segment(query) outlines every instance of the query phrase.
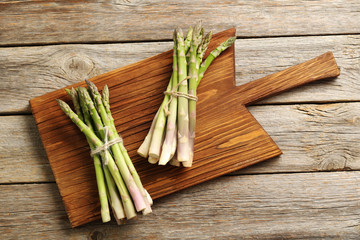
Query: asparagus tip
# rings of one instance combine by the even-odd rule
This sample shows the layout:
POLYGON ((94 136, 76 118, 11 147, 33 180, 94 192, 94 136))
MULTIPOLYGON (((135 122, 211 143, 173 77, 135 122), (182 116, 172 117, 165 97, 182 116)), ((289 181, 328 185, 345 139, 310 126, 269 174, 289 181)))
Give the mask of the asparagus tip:
POLYGON ((85 80, 85 81, 87 85, 91 91, 92 92, 98 92, 98 89, 94 83, 86 79, 85 80))
POLYGON ((66 88, 65 89, 66 93, 71 97, 71 90, 66 88))
POLYGON ((204 28, 201 28, 200 33, 200 34, 198 35, 203 36, 205 31, 204 28))
POLYGON ((191 40, 193 32, 193 28, 190 26, 186 35, 187 37, 185 38, 191 40))
MULTIPOLYGON (((204 32, 204 30, 201 25, 201 20, 194 28, 193 34, 192 37, 192 45, 195 45, 197 49, 197 45, 198 47, 200 43, 201 43, 204 32)), ((196 52, 196 49, 195 50, 196 52)))
POLYGON ((76 90, 72 87, 70 93, 71 93, 73 97, 77 96, 77 94, 76 90))
POLYGON ((70 112, 71 110, 70 106, 66 103, 63 101, 59 99, 56 99, 57 102, 61 109, 66 113, 70 112))
POLYGON ((80 87, 78 88, 79 94, 81 99, 84 100, 86 104, 90 104, 92 101, 88 91, 85 87, 80 87))
POLYGON ((201 31, 202 25, 202 20, 199 20, 195 26, 194 29, 194 31, 201 31))
POLYGON ((106 89, 108 92, 108 85, 106 83, 103 88, 104 91, 106 89))
POLYGON ((206 40, 207 38, 209 42, 212 37, 213 32, 211 30, 205 37, 206 40))
POLYGON ((199 53, 201 60, 205 54, 206 51, 211 40, 212 36, 212 31, 210 31, 203 39, 198 49, 198 55, 199 53))
POLYGON ((108 99, 109 95, 109 89, 107 85, 107 83, 103 88, 102 93, 104 98, 107 99, 108 99))
POLYGON ((176 41, 177 37, 177 31, 178 30, 174 29, 173 36, 173 40, 176 44, 177 39, 176 41))
POLYGON ((175 31, 176 31, 177 39, 180 37, 183 39, 183 32, 181 28, 177 27, 175 31))
POLYGON ((229 47, 234 44, 234 43, 236 39, 235 35, 234 37, 231 37, 224 42, 223 45, 225 47, 229 47))
POLYGON ((192 35, 193 29, 191 25, 188 30, 187 36, 188 35, 191 33, 192 35))
POLYGON ((83 87, 78 87, 77 90, 81 98, 82 98, 84 93, 83 94, 84 89, 87 90, 83 87))
POLYGON ((202 25, 201 27, 201 22, 202 21, 198 22, 195 26, 193 30, 193 37, 196 36, 200 35, 202 30, 203 30, 202 25))
POLYGON ((77 87, 76 90, 78 94, 79 95, 80 95, 81 89, 81 87, 77 87))

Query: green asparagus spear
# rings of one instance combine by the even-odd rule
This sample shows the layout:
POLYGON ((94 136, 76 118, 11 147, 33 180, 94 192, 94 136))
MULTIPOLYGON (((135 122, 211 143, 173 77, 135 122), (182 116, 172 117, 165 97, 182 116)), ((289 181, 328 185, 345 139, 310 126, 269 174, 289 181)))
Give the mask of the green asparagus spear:
MULTIPOLYGON (((158 114, 160 110, 160 108, 159 108, 151 124, 151 126, 143 142, 138 149, 137 152, 139 155, 145 158, 147 158, 149 153, 150 143, 151 145, 151 140, 154 130, 156 121, 157 121, 158 114)), ((156 160, 155 164, 157 162, 156 160)))
POLYGON ((212 51, 202 64, 200 66, 199 73, 199 77, 197 85, 199 85, 200 82, 203 77, 205 72, 215 58, 217 57, 224 51, 231 46, 232 46, 236 39, 236 37, 231 37, 219 45, 216 49, 212 51))
MULTIPOLYGON (((110 204, 113 210, 116 219, 121 219, 126 217, 124 211, 124 209, 121 203, 117 192, 115 183, 111 176, 110 172, 107 165, 101 165, 100 155, 94 155, 94 164, 98 167, 97 171, 103 170, 105 178, 108 191, 108 195, 110 204), (96 163, 95 161, 96 158, 96 163), (101 167, 102 166, 102 170, 101 167)), ((87 90, 84 88, 76 88, 79 96, 80 105, 82 110, 82 114, 84 119, 84 123, 94 132, 99 130, 94 130, 89 110, 87 105, 85 101, 82 97, 81 91, 85 91, 87 94, 87 90)), ((88 138, 89 147, 93 150, 96 148, 88 138)), ((130 218, 134 216, 133 212, 132 214, 128 214, 130 218)), ((130 210, 126 210, 130 213, 133 208, 130 210)), ((128 195, 128 192, 122 194, 128 195)))
MULTIPOLYGON (((192 40, 190 51, 189 74, 190 75, 189 84, 189 94, 195 96, 196 96, 196 91, 198 79, 198 74, 199 68, 197 64, 197 56, 198 48, 202 40, 203 30, 200 23, 194 28, 192 40)), ((195 136, 196 114, 196 101, 189 99, 189 143, 188 141, 189 147, 189 159, 183 162, 183 166, 188 167, 192 167, 193 153, 193 145, 195 136)))
MULTIPOLYGON (((125 158, 125 160, 131 174, 132 175, 137 186, 140 190, 145 200, 146 206, 146 207, 143 211, 144 215, 152 212, 150 203, 147 199, 146 191, 145 190, 143 186, 140 178, 134 166, 126 149, 122 141, 119 143, 122 154, 125 158)), ((117 132, 113 118, 110 110, 109 97, 109 90, 107 85, 105 85, 102 92, 102 100, 109 119, 110 119, 110 123, 113 130, 117 135, 117 132)))
MULTIPOLYGON (((134 208, 133 204, 130 198, 125 195, 121 195, 122 192, 127 192, 126 186, 122 180, 121 176, 115 162, 110 153, 106 150, 101 152, 100 154, 103 159, 105 159, 106 154, 108 158, 108 167, 111 174, 119 190, 124 205, 125 211, 128 209, 134 208)), ((93 143, 95 147, 103 147, 103 143, 89 127, 82 121, 79 118, 64 101, 57 99, 58 104, 65 114, 77 125, 81 132, 83 132, 86 137, 93 143)), ((134 212, 136 214, 135 210, 132 210, 133 214, 129 214, 129 218, 134 217, 134 212)))
MULTIPOLYGON (((111 146, 111 149, 122 177, 133 200, 137 211, 143 211, 146 207, 146 200, 143 196, 140 190, 136 184, 133 177, 130 172, 128 167, 126 163, 125 157, 123 155, 119 144, 116 143, 111 146)), ((108 127, 108 136, 109 140, 113 140, 120 137, 117 132, 113 130, 114 128, 103 104, 102 98, 96 86, 91 81, 85 80, 93 97, 96 109, 99 114, 104 125, 108 127)))
POLYGON ((74 107, 75 111, 81 120, 83 120, 83 117, 80 104, 79 101, 79 97, 77 91, 73 88, 72 87, 70 91, 70 89, 65 89, 65 90, 68 95, 72 100, 74 107))
MULTIPOLYGON (((149 156, 150 156, 155 159, 159 159, 161 150, 162 142, 165 130, 166 122, 166 117, 164 109, 165 105, 169 102, 169 96, 170 95, 166 94, 162 103, 160 107, 154 128, 153 134, 151 140, 149 151, 149 156)), ((168 85, 166 91, 171 91, 171 85, 173 77, 173 74, 171 77, 168 85)))
MULTIPOLYGON (((189 160, 189 127, 188 104, 188 99, 184 97, 178 97, 178 138, 177 153, 177 157, 180 162, 189 160)), ((184 94, 188 94, 188 83, 186 79, 187 77, 187 64, 185 54, 185 48, 184 43, 183 34, 181 29, 177 29, 176 34, 177 32, 177 46, 178 68, 178 81, 179 87, 178 91, 184 94)))
MULTIPOLYGON (((187 33, 186 37, 184 41, 185 47, 185 53, 187 53, 189 51, 191 43, 193 32, 193 28, 190 26, 187 33)), ((175 35, 175 32, 174 33, 175 35)))
MULTIPOLYGON (((163 144, 159 162, 159 165, 165 165, 169 161, 176 151, 176 147, 174 148, 173 148, 175 142, 175 146, 176 146, 177 138, 176 132, 177 126, 176 128, 177 112, 177 106, 178 102, 176 97, 173 97, 169 107, 169 113, 167 121, 165 138, 163 144)), ((177 54, 177 50, 176 31, 174 31, 173 40, 174 40, 173 55, 173 71, 172 86, 172 90, 177 91, 178 77, 177 54)))
MULTIPOLYGON (((101 214, 102 220, 103 222, 107 222, 111 220, 108 202, 106 191, 106 186, 103 172, 102 170, 100 156, 94 154, 93 158, 97 184, 100 202, 101 208, 101 214)), ((81 100, 79 99, 78 92, 73 88, 71 90, 67 89, 64 89, 71 98, 77 115, 78 115, 79 119, 84 121, 83 114, 81 110, 81 100)), ((94 149, 94 145, 92 143, 89 139, 87 139, 90 147, 92 149, 94 149)), ((87 120, 86 117, 85 120, 87 120)))

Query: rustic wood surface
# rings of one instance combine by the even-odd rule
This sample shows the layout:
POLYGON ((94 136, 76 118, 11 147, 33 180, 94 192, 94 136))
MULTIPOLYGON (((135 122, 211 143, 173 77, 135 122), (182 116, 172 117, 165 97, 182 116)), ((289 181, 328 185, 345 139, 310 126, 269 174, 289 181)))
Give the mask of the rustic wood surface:
POLYGON ((120 237, 138 239, 360 239, 358 172, 360 168, 359 97, 360 50, 359 1, 270 1, 230 2, 210 1, 169 2, 119 1, 102 2, 26 1, 0 1, 0 49, 0 235, 5 239, 116 239, 120 237), (103 225, 97 222, 75 229, 71 229, 33 118, 30 114, 29 99, 165 51, 171 47, 170 37, 173 29, 180 22, 185 28, 201 18, 206 27, 216 32, 236 26, 238 37, 235 50, 236 82, 240 85, 279 71, 332 50, 342 73, 338 78, 310 84, 264 100, 249 108, 250 111, 283 151, 283 155, 248 168, 157 200, 154 215, 140 218, 126 226, 117 227, 114 222, 103 225))
MULTIPOLYGON (((341 170, 360 170, 360 130, 359 103, 334 103, 332 104, 308 104, 252 106, 248 109, 274 140, 283 152, 281 156, 247 168, 233 174, 251 174, 324 171, 341 170)), ((0 140, 1 145, 0 158, 3 162, 0 168, 0 183, 6 184, 20 182, 26 183, 37 182, 53 182, 54 178, 44 151, 33 116, 0 116, 0 135, 3 136, 0 140), (21 145, 22 150, 18 151, 21 145)))
MULTIPOLYGON (((4 73, 0 75, 0 114, 6 114, 31 113, 29 102, 31 98, 48 93, 83 80, 139 61, 165 51, 171 48, 172 42, 153 42, 149 43, 94 44, 78 44, 25 47, 16 47, 0 48, 0 72, 4 73)), ((285 69, 294 65, 308 60, 328 51, 332 51, 341 70, 341 75, 334 81, 322 81, 309 84, 297 89, 288 91, 276 96, 264 100, 261 104, 286 104, 290 103, 360 101, 358 80, 360 76, 358 69, 360 56, 358 48, 360 44, 360 35, 341 35, 339 36, 321 36, 243 39, 238 39, 235 44, 235 58, 236 84, 241 85, 285 69), (321 88, 321 94, 318 93, 321 88)))
POLYGON ((150 1, 128 0, 116 0, 108 2, 94 1, 87 3, 80 1, 71 2, 65 1, 6 1, 0 2, 2 23, 0 27, 2 45, 29 44, 43 44, 77 42, 113 42, 155 40, 171 39, 173 28, 179 24, 179 18, 182 25, 188 26, 199 20, 203 21, 208 28, 217 32, 236 26, 238 36, 249 37, 304 35, 345 34, 360 32, 360 26, 355 23, 360 22, 360 16, 358 12, 360 5, 358 0, 338 1, 304 1, 289 0, 285 2, 280 0, 268 1, 240 1, 226 2, 217 0, 185 1, 184 0, 173 3, 164 0, 150 1), (14 31, 15 28, 22 31, 14 31))
POLYGON ((360 173, 355 172, 337 172, 286 174, 272 174, 237 176, 229 176, 210 181, 157 200, 152 215, 143 216, 122 226, 117 226, 114 222, 104 225, 98 221, 72 230, 67 218, 56 185, 52 183, 41 184, 9 185, 0 186, 0 205, 8 211, 0 211, 0 223, 2 227, 2 239, 10 239, 15 236, 19 239, 172 239, 320 239, 328 238, 341 239, 358 239, 359 233, 359 227, 358 223, 360 211, 359 207, 360 173))

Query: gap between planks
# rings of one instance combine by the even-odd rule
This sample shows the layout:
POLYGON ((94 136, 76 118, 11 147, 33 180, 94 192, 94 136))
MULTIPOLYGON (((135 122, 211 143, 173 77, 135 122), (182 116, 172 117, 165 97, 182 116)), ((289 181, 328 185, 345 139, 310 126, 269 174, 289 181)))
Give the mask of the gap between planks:
MULTIPOLYGON (((307 171, 287 172, 267 172, 247 173, 237 172, 226 174, 222 176, 215 178, 214 180, 222 178, 230 177, 249 176, 253 176, 274 175, 288 175, 301 174, 330 173, 339 173, 344 172, 342 173, 351 172, 360 172, 360 170, 355 170, 351 169, 349 170, 331 170, 311 171, 307 171)), ((0 183, 0 186, 8 185, 13 186, 29 185, 42 184, 56 184, 56 182, 54 181, 37 181, 35 182, 18 182, 0 183)), ((193 186, 191 187, 197 187, 195 186, 197 185, 193 186)))
MULTIPOLYGON (((338 101, 307 101, 295 102, 297 101, 291 102, 264 102, 255 103, 248 105, 251 106, 260 106, 258 107, 266 106, 270 106, 268 107, 275 106, 282 106, 301 105, 321 105, 332 104, 351 103, 356 103, 360 102, 360 100, 340 100, 338 101)), ((0 117, 5 116, 27 116, 34 115, 30 112, 24 111, 21 111, 17 112, 0 112, 0 117)))
MULTIPOLYGON (((123 44, 146 43, 165 43, 172 42, 172 39, 158 39, 154 40, 148 39, 143 40, 123 41, 82 41, 64 42, 60 42, 38 43, 15 44, 7 44, 1 45, 0 43, 0 48, 6 48, 29 47, 36 47, 47 46, 68 45, 80 45, 85 44, 89 45, 104 44, 104 45, 111 44, 123 44)), ((258 36, 237 36, 236 39, 239 40, 250 39, 248 40, 255 39, 262 39, 283 38, 287 38, 310 37, 315 37, 338 36, 345 36, 356 35, 354 36, 360 35, 360 33, 354 33, 348 32, 350 33, 336 33, 330 34, 332 33, 322 34, 314 34, 284 35, 280 35, 258 36)))

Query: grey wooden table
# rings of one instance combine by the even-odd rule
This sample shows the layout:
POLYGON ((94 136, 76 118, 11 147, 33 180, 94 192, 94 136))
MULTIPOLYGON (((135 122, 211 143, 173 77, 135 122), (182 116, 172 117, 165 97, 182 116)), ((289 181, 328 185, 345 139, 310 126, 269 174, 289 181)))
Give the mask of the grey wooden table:
POLYGON ((117 0, 113 1, 50 1, 0 1, 0 239, 360 239, 360 73, 360 4, 358 0, 340 1, 202 1, 148 1, 117 0), (305 86, 269 99, 249 109, 283 151, 282 156, 160 199, 155 202, 153 215, 142 216, 126 225, 118 226, 113 222, 106 224, 95 222, 75 229, 71 229, 28 104, 29 99, 82 80, 140 60, 171 48, 171 32, 177 25, 186 28, 201 19, 207 30, 221 31, 231 27, 237 27, 236 56, 236 80, 239 85, 317 56, 332 50, 341 69, 340 77, 305 86))

